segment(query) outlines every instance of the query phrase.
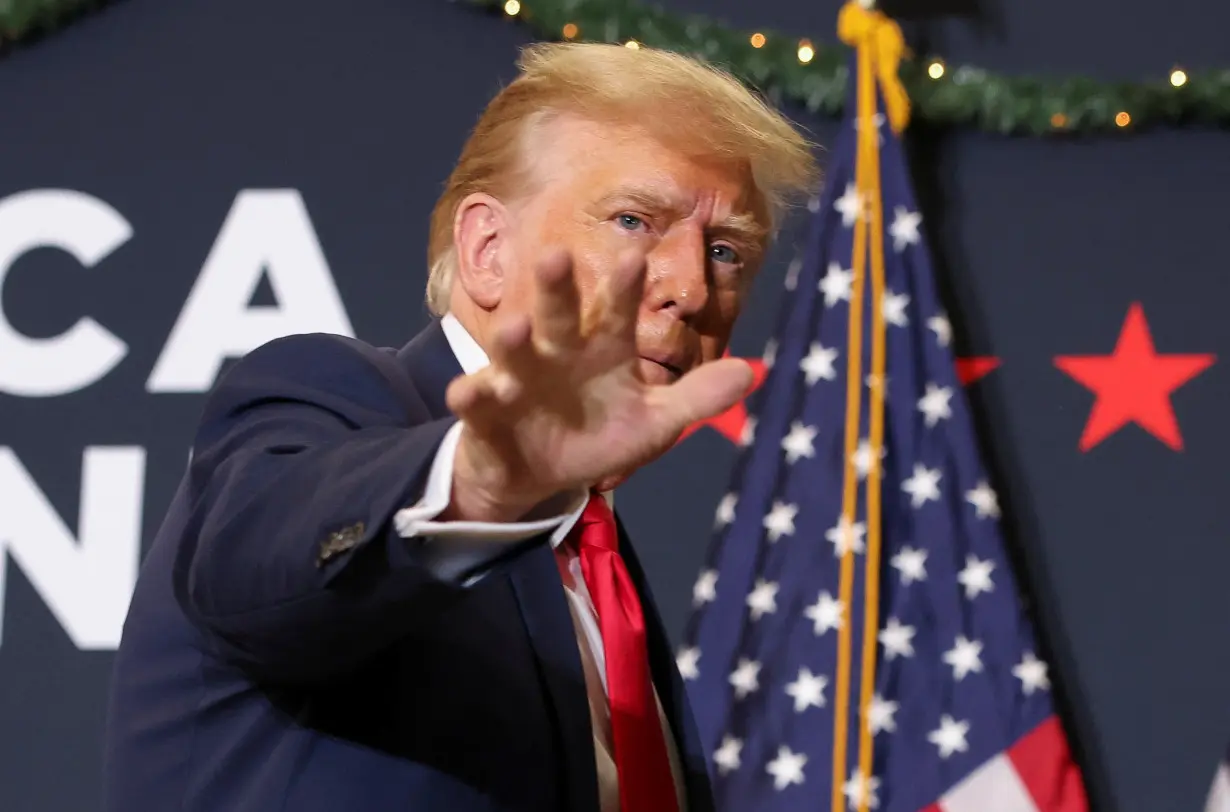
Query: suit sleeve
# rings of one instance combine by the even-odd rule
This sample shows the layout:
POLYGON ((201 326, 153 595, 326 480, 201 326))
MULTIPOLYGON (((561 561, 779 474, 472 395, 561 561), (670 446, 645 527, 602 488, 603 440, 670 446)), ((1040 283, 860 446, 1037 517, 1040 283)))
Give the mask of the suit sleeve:
MULTIPOLYGON (((419 502, 439 446, 456 419, 430 420, 425 404, 390 355, 355 341, 334 336, 314 335, 281 339, 252 352, 230 371, 208 399, 194 446, 189 478, 193 504, 176 563, 176 584, 187 610, 223 658, 265 679, 310 682, 346 672, 464 595, 459 578, 444 578, 427 563, 423 539, 400 537, 393 516, 419 502)), ((501 545, 482 562, 486 567, 538 541, 531 538, 501 545)))

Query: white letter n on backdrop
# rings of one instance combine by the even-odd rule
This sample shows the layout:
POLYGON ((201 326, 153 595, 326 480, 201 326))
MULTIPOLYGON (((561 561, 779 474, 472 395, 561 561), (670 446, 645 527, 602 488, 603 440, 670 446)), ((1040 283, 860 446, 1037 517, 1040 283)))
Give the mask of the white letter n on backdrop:
POLYGON ((324 332, 353 336, 352 329, 300 192, 293 189, 279 190, 242 190, 237 197, 146 385, 150 393, 207 392, 227 358, 240 356, 275 338, 298 333, 324 332), (263 276, 267 275, 278 304, 271 306, 253 306, 249 304, 263 276))
POLYGON ((140 447, 86 447, 83 458, 78 535, 74 536, 11 448, 0 446, 0 640, 3 632, 4 591, 6 566, 5 553, 18 565, 76 646, 84 651, 117 649, 139 568, 145 459, 145 450, 140 447))

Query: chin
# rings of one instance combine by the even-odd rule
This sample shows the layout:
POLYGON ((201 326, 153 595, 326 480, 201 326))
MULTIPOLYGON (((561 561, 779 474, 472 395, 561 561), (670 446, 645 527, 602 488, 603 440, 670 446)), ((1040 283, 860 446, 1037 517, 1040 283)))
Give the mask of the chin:
POLYGON ((621 474, 603 478, 593 488, 599 492, 605 492, 612 491, 622 484, 629 478, 630 474, 621 474))

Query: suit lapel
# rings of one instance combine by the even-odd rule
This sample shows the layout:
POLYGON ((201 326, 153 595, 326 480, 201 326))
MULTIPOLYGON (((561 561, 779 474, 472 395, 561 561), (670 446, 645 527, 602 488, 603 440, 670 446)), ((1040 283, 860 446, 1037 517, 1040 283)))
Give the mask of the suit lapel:
POLYGON ((442 419, 452 415, 446 404, 446 390, 452 380, 464 373, 453 352, 439 320, 433 320, 430 324, 397 352, 397 358, 417 388, 433 419, 442 419))
POLYGON ((651 596, 645 576, 622 524, 618 522, 621 555, 638 592, 646 625, 647 644, 653 681, 667 717, 683 764, 688 812, 713 812, 714 806, 704 750, 692 712, 683 681, 679 673, 665 629, 651 596))
POLYGON ((553 552, 544 544, 528 551, 513 564, 509 574, 528 634, 532 640, 540 675, 544 682, 560 739, 559 743, 567 783, 564 789, 567 809, 571 812, 598 812, 598 789, 593 737, 585 679, 571 615, 553 552))

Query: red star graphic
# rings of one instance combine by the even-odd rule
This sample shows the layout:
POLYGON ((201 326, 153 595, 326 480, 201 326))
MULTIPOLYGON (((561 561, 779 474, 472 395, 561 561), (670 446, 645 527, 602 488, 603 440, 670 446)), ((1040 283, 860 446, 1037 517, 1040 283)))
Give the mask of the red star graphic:
MULTIPOLYGON (((690 425, 681 435, 677 443, 682 441, 703 426, 710 426, 736 445, 740 442, 748 416, 745 400, 740 402, 716 417, 690 425)), ((962 385, 969 385, 995 370, 1000 364, 1000 359, 993 357, 956 358, 957 375, 962 385)), ((748 395, 755 391, 763 382, 767 374, 767 367, 761 359, 744 358, 752 366, 754 375, 754 384, 748 395)))
POLYGON ((1171 393, 1214 363, 1215 354, 1157 354, 1140 303, 1132 303, 1112 354, 1104 356, 1057 356, 1054 365, 1097 395, 1079 444, 1080 451, 1086 452, 1132 421, 1175 451, 1183 450, 1183 442, 1170 399, 1171 393))
MULTIPOLYGON (((713 418, 695 423, 688 427, 679 438, 677 442, 681 442, 691 434, 706 425, 710 426, 736 445, 740 442, 748 416, 746 406, 746 400, 742 400, 729 409, 713 418)), ((754 379, 753 385, 747 396, 751 395, 763 382, 767 374, 767 367, 762 359, 745 358, 744 360, 752 367, 754 379)), ((728 351, 725 356, 730 356, 728 351)))
POLYGON ((958 378, 962 385, 968 385, 974 383, 1000 366, 1000 359, 993 357, 956 358, 956 370, 958 378))

